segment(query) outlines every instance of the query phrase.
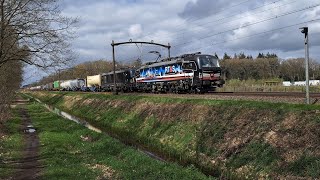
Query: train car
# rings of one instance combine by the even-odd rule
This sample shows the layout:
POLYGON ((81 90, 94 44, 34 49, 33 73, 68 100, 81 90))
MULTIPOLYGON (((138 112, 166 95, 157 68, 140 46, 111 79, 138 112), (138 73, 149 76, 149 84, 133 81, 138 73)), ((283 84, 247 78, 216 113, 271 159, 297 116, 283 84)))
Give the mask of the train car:
POLYGON ((91 76, 87 76, 86 81, 87 79, 86 84, 87 82, 86 87, 91 91, 101 91, 101 87, 102 81, 101 74, 97 75, 91 76))
POLYGON ((60 85, 61 81, 59 80, 55 81, 53 83, 53 89, 51 90, 58 91, 60 90, 60 85))
MULTIPOLYGON (((215 56, 203 54, 199 53, 189 54, 171 58, 164 59, 158 62, 148 63, 137 69, 129 69, 115 71, 116 90, 125 92, 132 91, 155 92, 191 93, 201 93, 213 91, 218 87, 222 87, 225 83, 221 76, 221 68, 218 60, 215 56)), ((62 81, 60 80, 54 81, 53 83, 44 85, 42 89, 49 90, 61 90, 74 91, 78 90, 87 91, 115 91, 114 82, 114 73, 112 72, 106 73, 97 75, 89 76, 85 79, 78 79, 62 81)))
MULTIPOLYGON (((125 70, 115 71, 115 75, 116 87, 117 91, 128 92, 130 91, 131 92, 136 90, 135 78, 135 74, 136 70, 134 69, 127 69, 125 70)), ((110 73, 105 73, 101 75, 102 77, 102 84, 101 86, 103 90, 108 91, 114 91, 114 73, 112 72, 108 72, 110 73)))
POLYGON ((30 87, 30 90, 33 91, 37 91, 42 90, 42 86, 33 86, 35 87, 30 87))
POLYGON ((60 90, 69 91, 78 91, 82 89, 84 86, 85 88, 86 81, 83 79, 74 79, 72 80, 66 80, 62 82, 61 82, 60 86, 60 90))
POLYGON ((43 90, 44 90, 48 91, 53 90, 53 83, 48 83, 43 86, 43 90))
POLYGON ((161 62, 156 62, 147 64, 138 69, 136 79, 137 85, 137 89, 148 92, 148 91, 157 92, 177 92, 175 93, 184 92, 190 92, 200 93, 204 92, 213 91, 218 87, 222 87, 225 82, 221 78, 221 69, 218 60, 215 56, 209 55, 204 55, 200 53, 188 54, 168 59, 161 60, 161 62))
POLYGON ((48 88, 49 91, 53 90, 53 83, 52 82, 47 84, 48 88))

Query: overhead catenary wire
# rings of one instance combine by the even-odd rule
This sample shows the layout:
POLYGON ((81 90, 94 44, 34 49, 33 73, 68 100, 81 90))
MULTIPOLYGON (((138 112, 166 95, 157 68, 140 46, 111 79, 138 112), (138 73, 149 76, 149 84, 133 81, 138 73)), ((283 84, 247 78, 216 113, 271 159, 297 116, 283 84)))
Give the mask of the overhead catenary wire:
MULTIPOLYGON (((269 33, 281 30, 293 27, 305 24, 305 23, 309 23, 313 22, 320 21, 320 18, 316 19, 314 19, 307 21, 302 22, 290 25, 281 27, 266 31, 249 35, 236 38, 230 39, 231 40, 226 40, 214 43, 207 46, 201 47, 197 49, 193 49, 193 51, 195 51, 199 50, 203 48, 210 47, 221 44, 235 41, 240 39, 244 39, 252 37, 257 36, 265 35, 269 33)), ((318 33, 310 33, 313 34, 319 34, 320 32, 318 33)))
MULTIPOLYGON (((270 30, 258 33, 246 36, 241 36, 243 37, 236 38, 229 40, 227 40, 211 44, 212 45, 216 45, 228 42, 237 40, 242 39, 243 39, 251 37, 258 36, 263 34, 267 34, 273 32, 285 29, 293 27, 307 23, 315 22, 320 20, 320 18, 316 19, 314 19, 312 20, 299 23, 297 23, 295 24, 282 27, 270 30)), ((319 34, 317 33, 312 33, 315 34, 319 34)))
MULTIPOLYGON (((207 35, 196 39, 199 40, 200 40, 212 37, 230 32, 244 28, 245 28, 261 23, 265 22, 282 17, 297 13, 303 11, 320 6, 320 4, 316 4, 298 10, 294 10, 290 12, 289 12, 274 16, 270 18, 265 19, 251 23, 244 25, 245 26, 230 29, 218 32, 218 33, 207 35)), ((172 47, 177 47, 179 46, 188 44, 193 42, 193 40, 186 42, 175 45, 172 47)))
MULTIPOLYGON (((273 1, 269 3, 265 4, 261 6, 259 6, 249 10, 250 11, 246 11, 239 13, 241 14, 237 13, 230 16, 215 20, 216 21, 209 22, 211 23, 220 21, 228 19, 239 15, 245 13, 252 11, 254 11, 261 8, 271 5, 275 4, 281 1, 285 1, 283 0, 275 0, 277 1, 273 1)), ((186 31, 184 29, 180 29, 180 30, 173 34, 179 34, 177 33, 181 34, 180 32, 186 31)), ((214 16, 218 15, 220 13, 214 13, 214 14, 207 17, 204 19, 214 16)), ((150 33, 145 36, 146 37, 151 37, 149 36, 153 34, 154 33, 150 33)), ((181 25, 177 25, 177 27, 183 27, 181 26, 185 24, 179 24, 181 25)), ((195 21, 203 20, 203 18, 200 18, 195 21)), ((166 34, 171 34, 167 32, 166 34)), ((226 9, 228 9, 227 7, 226 9)), ((192 23, 191 25, 193 25, 192 23)), ((194 25, 196 25, 195 23, 194 25)))
MULTIPOLYGON (((224 8, 220 10, 209 16, 209 17, 215 15, 216 15, 222 12, 225 12, 225 10, 233 8, 244 4, 250 1, 253 1, 251 0, 246 0, 244 1, 243 1, 237 4, 232 5, 226 8, 224 8)), ((197 20, 201 20, 204 18, 202 17, 199 18, 186 20, 190 23, 191 22, 199 21, 197 20)), ((279 0, 277 1, 282 1, 280 0, 279 0)))
MULTIPOLYGON (((226 40, 211 44, 207 46, 198 48, 197 49, 193 49, 192 51, 196 51, 202 49, 202 48, 211 47, 215 45, 217 45, 229 42, 235 41, 240 39, 244 39, 256 36, 266 35, 266 34, 277 31, 290 28, 293 27, 302 25, 306 23, 317 22, 315 21, 320 21, 320 18, 316 19, 314 19, 307 21, 302 22, 285 26, 278 28, 277 28, 262 32, 240 37, 231 39, 230 40, 226 40)), ((310 35, 313 35, 320 34, 320 32, 316 32, 318 33, 310 33, 310 35)))
MULTIPOLYGON (((243 11, 240 13, 238 13, 228 16, 218 19, 213 20, 206 22, 198 24, 192 24, 190 25, 197 26, 203 26, 205 25, 214 23, 225 20, 242 15, 242 14, 246 14, 261 8, 271 5, 273 5, 284 0, 278 0, 267 4, 250 9, 250 11, 243 11)), ((261 11, 251 14, 250 15, 263 13, 271 10, 274 9, 289 5, 290 4, 292 4, 298 1, 299 0, 295 0, 281 5, 279 5, 275 7, 269 8, 262 11, 261 11)), ((249 15, 245 15, 240 18, 234 19, 233 21, 240 19, 244 17, 246 17, 249 15)), ((219 23, 220 24, 229 23, 230 21, 226 22, 225 22, 219 23)), ((186 30, 179 30, 181 31, 177 31, 177 33, 184 31, 186 30)), ((213 24, 216 25, 218 25, 217 24, 213 24)))
MULTIPOLYGON (((299 12, 312 8, 319 6, 320 4, 316 4, 316 5, 311 6, 301 9, 292 11, 278 15, 275 16, 267 19, 249 24, 246 25, 241 27, 235 28, 228 30, 228 32, 243 28, 247 27, 260 23, 281 17, 285 16, 299 12)), ((199 41, 200 39, 204 39, 221 34, 227 32, 220 32, 216 34, 212 34, 208 36, 202 37, 199 39, 198 37, 199 41)), ((292 3, 296 2, 296 0, 289 3, 281 5, 277 7, 274 7, 277 8, 282 7, 292 3)), ((177 47, 178 46, 187 44, 192 42, 194 41, 189 41, 191 42, 184 42, 184 43, 173 46, 173 47, 177 47)), ((145 55, 149 53, 142 53, 144 54, 140 54, 140 57, 145 55)), ((268 10, 272 9, 274 8, 269 8, 268 10)), ((278 2, 282 0, 277 1, 278 2)), ((256 13, 257 14, 261 12, 256 13)), ((267 11, 266 9, 265 11, 267 11)), ((227 16, 226 18, 228 18, 227 16)))
MULTIPOLYGON (((137 48, 139 49, 139 55, 135 56, 131 57, 133 56, 127 55, 127 53, 118 54, 116 60, 117 58, 117 62, 124 62, 130 59, 132 60, 136 60, 140 58, 142 61, 144 56, 150 54, 149 51, 150 50, 152 50, 148 48, 153 47, 152 45, 146 45, 145 44, 146 48, 143 48, 143 49, 147 51, 145 52, 144 53, 142 49, 142 45, 141 48, 137 48)), ((136 44, 126 44, 122 46, 132 47, 136 47, 140 44, 138 42, 136 46, 136 44)))
MULTIPOLYGON (((250 14, 244 15, 239 18, 233 19, 229 21, 223 22, 218 23, 214 24, 215 26, 225 24, 232 22, 237 21, 245 17, 249 17, 250 16, 259 14, 267 12, 277 8, 279 8, 290 5, 291 4, 298 2, 298 0, 296 0, 292 1, 292 2, 281 5, 267 9, 265 9, 265 10, 250 14)), ((197 27, 207 27, 204 25, 210 24, 221 21, 222 20, 227 19, 241 15, 242 14, 235 14, 237 15, 230 16, 220 19, 216 20, 201 24, 197 25, 197 27)), ((177 40, 183 38, 182 36, 180 37, 178 36, 182 34, 181 33, 179 33, 179 35, 175 38, 173 38, 177 40)), ((198 29, 193 30, 196 31, 198 31, 198 29)), ((184 31, 188 31, 186 30, 181 30, 184 31)), ((178 34, 179 30, 177 33, 174 34, 178 34)), ((188 30, 190 30, 189 28, 188 30)))
MULTIPOLYGON (((250 1, 253 1, 251 0, 247 0, 243 1, 237 4, 235 4, 221 10, 220 10, 217 12, 205 18, 209 18, 210 17, 218 14, 225 11, 225 10, 233 8, 244 4, 250 1)), ((196 19, 189 18, 191 19, 187 19, 185 20, 189 23, 194 22, 200 20, 201 20, 204 18, 202 17, 198 18, 194 18, 196 19)), ((181 27, 185 24, 183 23, 176 25, 176 27, 181 27)), ((151 32, 150 34, 147 34, 146 38, 147 37, 151 34, 152 34, 151 32)), ((283 1, 281 0, 276 0, 279 1, 283 1)))

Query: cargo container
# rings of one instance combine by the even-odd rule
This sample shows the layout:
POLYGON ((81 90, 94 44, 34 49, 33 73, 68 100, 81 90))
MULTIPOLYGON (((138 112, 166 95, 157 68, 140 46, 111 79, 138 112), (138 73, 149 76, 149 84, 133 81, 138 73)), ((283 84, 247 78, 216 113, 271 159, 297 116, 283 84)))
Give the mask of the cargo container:
POLYGON ((45 90, 49 91, 53 89, 53 83, 49 83, 43 86, 43 90, 45 90))
POLYGON ((87 87, 100 87, 101 85, 101 75, 99 74, 100 75, 88 76, 87 77, 87 87))
POLYGON ((54 81, 53 86, 53 90, 60 90, 60 81, 54 81))
POLYGON ((87 85, 88 89, 90 89, 92 91, 101 91, 101 85, 102 81, 100 73, 99 75, 89 76, 87 76, 87 85))
POLYGON ((71 80, 66 80, 62 82, 61 81, 60 88, 61 90, 70 91, 75 91, 79 90, 85 86, 85 80, 83 79, 75 79, 71 80))

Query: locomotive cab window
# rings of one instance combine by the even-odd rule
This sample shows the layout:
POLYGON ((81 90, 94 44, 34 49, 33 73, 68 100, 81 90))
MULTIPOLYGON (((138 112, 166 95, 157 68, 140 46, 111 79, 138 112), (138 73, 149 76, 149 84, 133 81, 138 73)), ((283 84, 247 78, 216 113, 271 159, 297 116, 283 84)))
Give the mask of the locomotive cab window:
POLYGON ((198 60, 199 60, 199 65, 200 63, 201 67, 208 68, 215 67, 219 67, 218 60, 218 59, 212 56, 200 56, 198 60))
POLYGON ((195 63, 194 62, 190 62, 188 63, 184 63, 182 66, 183 70, 196 70, 197 69, 195 63))

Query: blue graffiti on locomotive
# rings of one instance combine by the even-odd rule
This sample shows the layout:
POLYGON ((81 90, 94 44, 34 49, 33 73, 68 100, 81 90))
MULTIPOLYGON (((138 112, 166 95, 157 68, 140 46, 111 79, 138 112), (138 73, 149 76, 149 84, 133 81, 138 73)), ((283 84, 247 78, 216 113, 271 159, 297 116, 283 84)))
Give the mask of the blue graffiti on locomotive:
POLYGON ((165 66, 155 67, 147 69, 142 69, 144 70, 140 71, 140 77, 150 77, 161 76, 165 76, 166 74, 170 74, 174 73, 175 74, 180 73, 182 72, 182 68, 181 65, 177 64, 170 66, 165 66))

